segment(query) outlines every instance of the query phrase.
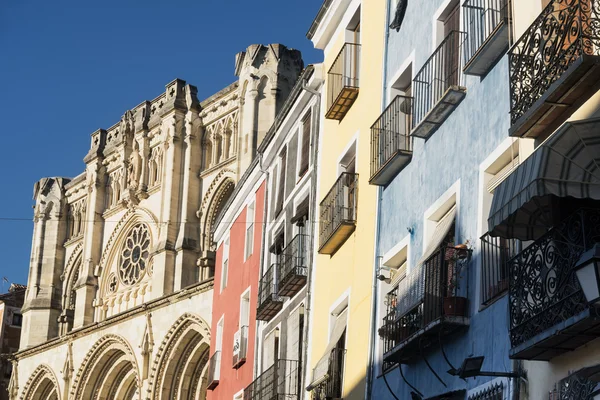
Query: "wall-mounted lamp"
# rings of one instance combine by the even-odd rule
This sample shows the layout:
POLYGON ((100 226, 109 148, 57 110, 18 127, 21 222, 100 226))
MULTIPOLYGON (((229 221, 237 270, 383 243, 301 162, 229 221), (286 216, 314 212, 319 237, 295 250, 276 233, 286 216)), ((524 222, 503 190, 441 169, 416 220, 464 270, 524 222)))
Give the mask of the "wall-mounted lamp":
POLYGON ((521 373, 513 372, 502 372, 480 371, 484 360, 484 356, 480 356, 478 357, 470 357, 465 359, 462 364, 460 368, 457 370, 453 368, 448 371, 448 374, 464 379, 472 377, 482 376, 495 377, 500 377, 517 378, 523 376, 521 373))
POLYGON ((593 248, 584 253, 579 260, 576 266, 575 272, 586 299, 589 304, 597 304, 600 300, 600 244, 596 243, 593 248))

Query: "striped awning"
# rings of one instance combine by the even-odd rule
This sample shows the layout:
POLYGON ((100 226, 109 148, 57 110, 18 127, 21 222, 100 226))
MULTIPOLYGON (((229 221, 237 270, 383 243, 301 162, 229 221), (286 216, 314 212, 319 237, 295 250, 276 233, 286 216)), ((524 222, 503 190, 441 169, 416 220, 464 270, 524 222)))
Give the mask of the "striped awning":
POLYGON ((321 383, 328 379, 328 376, 330 369, 331 354, 334 349, 342 337, 346 330, 348 309, 346 308, 337 316, 332 329, 329 342, 322 357, 317 363, 313 371, 313 376, 311 382, 307 388, 307 391, 312 391, 321 383))
POLYGON ((416 268, 406 275, 404 279, 398 283, 398 290, 397 307, 396 311, 398 316, 402 316, 419 304, 423 300, 425 292, 425 270, 424 265, 434 253, 440 249, 452 227, 456 217, 456 206, 453 206, 439 221, 423 254, 417 263, 416 268))
POLYGON ((520 165, 495 189, 488 221, 489 235, 524 240, 534 240, 544 234, 553 224, 553 204, 557 198, 571 197, 579 199, 600 199, 600 119, 590 119, 565 124, 555 133, 538 147, 533 154, 520 165))

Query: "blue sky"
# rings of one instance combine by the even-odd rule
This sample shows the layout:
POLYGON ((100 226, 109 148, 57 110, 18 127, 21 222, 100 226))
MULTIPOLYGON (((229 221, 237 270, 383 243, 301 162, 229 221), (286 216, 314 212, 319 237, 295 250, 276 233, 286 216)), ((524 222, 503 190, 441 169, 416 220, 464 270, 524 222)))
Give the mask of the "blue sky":
MULTIPOLYGON (((90 134, 98 128, 106 128, 116 123, 124 112, 146 99, 150 100, 164 91, 164 85, 177 77, 197 86, 201 100, 234 81, 234 55, 253 43, 280 43, 301 50, 306 64, 322 61, 322 52, 315 50, 305 35, 323 0, 241 0, 151 1, 105 0, 97 2, 64 0, 53 1, 7 0, 0 3, 0 163, 4 178, 0 200, 0 278, 7 277, 10 282, 27 283, 32 233, 32 195, 34 182, 44 176, 75 176, 84 170, 83 158, 89 146, 90 134)), ((0 285, 0 293, 8 287, 0 285)))

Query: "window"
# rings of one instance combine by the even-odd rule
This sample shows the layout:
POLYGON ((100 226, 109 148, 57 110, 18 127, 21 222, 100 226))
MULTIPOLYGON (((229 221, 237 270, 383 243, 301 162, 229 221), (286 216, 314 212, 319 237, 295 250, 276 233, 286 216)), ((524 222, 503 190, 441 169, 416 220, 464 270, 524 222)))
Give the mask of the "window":
POLYGON ((240 302, 240 327, 249 326, 250 318, 250 288, 242 295, 240 302))
POLYGON ((245 259, 246 261, 253 252, 254 238, 254 228, 255 210, 255 206, 254 202, 249 205, 247 209, 246 222, 246 226, 245 249, 245 259))
POLYGON ((227 238, 223 246, 223 258, 221 275, 221 279, 220 290, 221 292, 226 288, 228 279, 228 269, 229 247, 229 238, 227 238))
POLYGON ((277 200, 275 212, 275 215, 277 215, 282 211, 285 194, 285 182, 286 170, 287 152, 285 148, 280 155, 280 164, 277 195, 277 200))
MULTIPOLYGON (((486 305, 490 303, 508 290, 508 261, 517 254, 520 248, 519 240, 509 240, 498 237, 493 237, 486 233, 480 238, 481 250, 481 304, 486 305)), ((499 154, 493 154, 490 161, 483 163, 480 169, 482 189, 481 206, 482 213, 480 222, 482 227, 487 227, 487 219, 495 190, 511 173, 520 163, 520 140, 508 139, 508 144, 501 145, 499 154)))
POLYGON ((300 145, 301 149, 300 165, 298 177, 302 177, 308 169, 309 165, 310 145, 311 123, 312 119, 311 111, 309 110, 302 120, 302 132, 300 145))
POLYGON ((266 335, 264 340, 263 351, 263 372, 272 366, 279 358, 279 349, 280 331, 279 326, 266 335))
POLYGON ((222 316, 217 325, 216 337, 215 344, 216 349, 214 349, 218 352, 222 351, 223 332, 224 328, 224 317, 222 316))
POLYGON ((14 326, 21 327, 22 325, 22 318, 23 320, 22 314, 16 313, 14 313, 13 316, 12 321, 12 325, 14 326))

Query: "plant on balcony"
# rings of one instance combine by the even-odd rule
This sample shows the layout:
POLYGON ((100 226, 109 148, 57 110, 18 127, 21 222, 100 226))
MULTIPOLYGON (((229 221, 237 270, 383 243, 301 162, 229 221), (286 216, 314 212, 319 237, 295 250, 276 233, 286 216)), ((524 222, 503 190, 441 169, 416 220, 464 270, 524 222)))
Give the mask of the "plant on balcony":
POLYGON ((463 276, 463 273, 470 259, 472 252, 472 247, 468 239, 465 243, 446 247, 445 257, 447 274, 447 291, 443 301, 444 314, 447 316, 466 316, 467 306, 468 301, 466 297, 460 296, 460 282, 463 276))

